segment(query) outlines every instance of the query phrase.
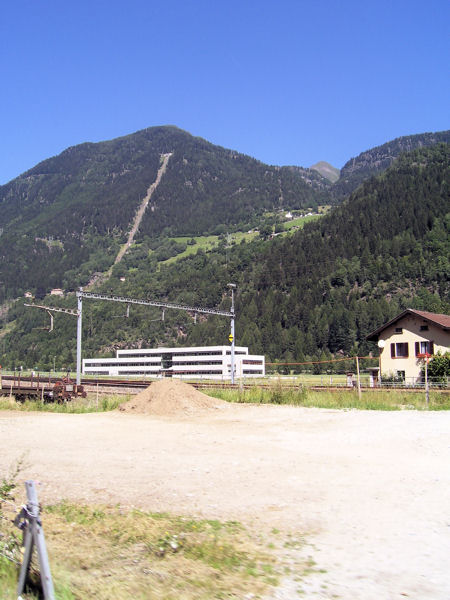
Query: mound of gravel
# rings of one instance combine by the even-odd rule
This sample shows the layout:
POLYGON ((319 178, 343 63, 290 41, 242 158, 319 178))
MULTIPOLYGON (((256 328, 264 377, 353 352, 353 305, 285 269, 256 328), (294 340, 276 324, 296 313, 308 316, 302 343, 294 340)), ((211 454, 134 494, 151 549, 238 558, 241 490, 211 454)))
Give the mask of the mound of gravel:
POLYGON ((120 411, 131 413, 156 415, 161 416, 190 415, 205 411, 221 409, 225 407, 226 403, 220 400, 207 396, 190 385, 176 379, 162 379, 153 383, 147 388, 119 407, 120 411))

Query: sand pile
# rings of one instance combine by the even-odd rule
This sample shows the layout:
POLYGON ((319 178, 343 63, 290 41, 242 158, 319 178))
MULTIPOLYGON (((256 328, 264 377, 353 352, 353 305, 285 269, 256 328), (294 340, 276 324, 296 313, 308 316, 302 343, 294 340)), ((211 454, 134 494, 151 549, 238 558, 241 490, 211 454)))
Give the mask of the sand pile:
POLYGON ((153 383, 126 403, 122 404, 118 409, 125 412, 144 414, 149 414, 163 416, 199 414, 197 413, 222 408, 227 405, 225 402, 208 396, 200 392, 190 385, 175 379, 162 379, 153 383))

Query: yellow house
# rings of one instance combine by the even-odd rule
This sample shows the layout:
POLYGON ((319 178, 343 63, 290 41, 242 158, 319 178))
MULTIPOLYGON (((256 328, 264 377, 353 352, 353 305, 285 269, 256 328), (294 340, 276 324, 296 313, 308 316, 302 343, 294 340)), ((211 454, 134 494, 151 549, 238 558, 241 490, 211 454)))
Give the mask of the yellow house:
POLYGON ((370 334, 367 339, 378 343, 380 350, 380 362, 381 376, 399 376, 409 383, 421 380, 421 373, 424 363, 424 355, 435 355, 438 351, 444 353, 450 350, 450 315, 407 309, 399 315, 370 334))

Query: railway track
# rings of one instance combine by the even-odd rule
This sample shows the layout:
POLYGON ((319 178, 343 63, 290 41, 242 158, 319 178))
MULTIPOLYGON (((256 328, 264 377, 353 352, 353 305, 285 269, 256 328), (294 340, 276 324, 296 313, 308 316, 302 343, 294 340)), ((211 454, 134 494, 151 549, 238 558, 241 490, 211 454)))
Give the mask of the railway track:
MULTIPOLYGON (((84 386, 94 387, 125 388, 146 388, 155 380, 112 379, 81 378, 81 384, 84 386)), ((2 375, 3 382, 9 382, 11 381, 20 382, 24 385, 51 384, 61 379, 59 377, 50 377, 52 376, 40 377, 38 375, 34 377, 28 376, 24 376, 2 375)), ((188 383, 198 389, 250 389, 255 387, 255 384, 232 384, 228 382, 204 382, 188 381, 188 383)), ((274 385, 269 383, 259 383, 258 387, 269 389, 274 385)), ((283 389, 298 389, 298 386, 286 384, 288 385, 283 385, 283 389)))
MULTIPOLYGON (((155 380, 115 379, 82 378, 80 383, 84 386, 94 387, 123 388, 146 388, 155 380)), ((232 384, 229 382, 214 382, 186 381, 191 385, 197 389, 252 389, 256 386, 263 389, 273 389, 274 383, 269 382, 247 383, 238 383, 232 384)), ((60 377, 50 377, 52 376, 41 377, 38 375, 34 377, 28 376, 19 377, 11 375, 2 375, 3 382, 11 381, 20 382, 24 385, 41 383, 50 384, 54 383, 60 379, 60 377)), ((299 385, 283 383, 282 386, 283 390, 299 390, 299 385)), ((322 389, 330 389, 330 386, 313 386, 322 389)), ((344 388, 335 385, 335 389, 342 389, 344 388)))
MULTIPOLYGON (((117 379, 82 378, 81 383, 86 389, 90 391, 103 388, 111 388, 119 390, 136 390, 143 389, 149 386, 155 380, 117 379)), ((229 382, 214 382, 186 381, 198 390, 207 389, 247 390, 257 388, 270 390, 274 388, 274 382, 243 383, 232 384, 229 382)), ((2 379, 5 387, 13 381, 17 384, 29 387, 53 384, 62 378, 49 376, 41 377, 39 375, 33 376, 2 375, 2 379)), ((305 383, 307 389, 313 391, 323 391, 325 390, 333 392, 355 389, 345 385, 318 385, 305 383)), ((302 384, 281 383, 282 390, 287 391, 295 391, 302 388, 302 384)), ((396 387, 393 389, 402 391, 415 392, 424 392, 423 387, 418 386, 413 388, 409 387, 396 387)), ((382 388, 377 387, 373 388, 367 387, 362 387, 362 391, 388 391, 393 388, 383 386, 382 388)), ((432 388, 435 390, 445 393, 450 393, 449 389, 432 388)))

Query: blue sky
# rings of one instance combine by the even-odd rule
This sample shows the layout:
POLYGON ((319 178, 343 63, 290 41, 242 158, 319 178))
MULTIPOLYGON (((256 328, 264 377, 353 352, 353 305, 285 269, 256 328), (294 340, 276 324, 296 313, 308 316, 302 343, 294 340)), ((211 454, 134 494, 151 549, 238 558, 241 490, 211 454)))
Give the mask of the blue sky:
POLYGON ((318 1, 214 0, 157 1, 149 0, 79 0, 75 3, 52 0, 19 0, 3 3, 0 15, 0 130, 1 140, 0 185, 41 161, 81 142, 107 140, 153 125, 173 124, 211 142, 245 153, 270 164, 307 166, 324 159, 338 167, 362 151, 399 136, 449 128, 449 40, 450 4, 443 0, 318 1))

